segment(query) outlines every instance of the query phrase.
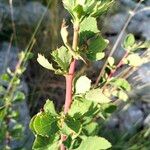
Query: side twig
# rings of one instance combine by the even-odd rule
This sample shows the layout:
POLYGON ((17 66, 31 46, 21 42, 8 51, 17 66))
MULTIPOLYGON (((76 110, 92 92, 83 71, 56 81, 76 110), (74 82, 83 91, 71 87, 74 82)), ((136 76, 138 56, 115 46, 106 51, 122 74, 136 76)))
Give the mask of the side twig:
POLYGON ((124 26, 117 39, 110 53, 109 54, 109 55, 106 60, 101 70, 100 71, 99 75, 94 86, 94 88, 97 86, 102 76, 103 76, 108 63, 108 58, 112 56, 117 48, 118 48, 118 46, 123 36, 125 31, 131 20, 135 14, 135 13, 139 7, 143 0, 140 0, 136 7, 135 8, 132 13, 131 12, 124 26))

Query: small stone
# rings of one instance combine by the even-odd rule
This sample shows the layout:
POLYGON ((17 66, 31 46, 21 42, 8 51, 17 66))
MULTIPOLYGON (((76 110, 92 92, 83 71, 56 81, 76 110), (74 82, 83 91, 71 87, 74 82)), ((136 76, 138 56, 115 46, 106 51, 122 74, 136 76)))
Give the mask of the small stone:
POLYGON ((128 32, 135 33, 133 34, 140 36, 138 37, 143 38, 147 40, 150 40, 150 24, 149 26, 150 22, 150 14, 149 10, 141 12, 140 12, 132 18, 132 19, 128 27, 128 32))
POLYGON ((150 128, 150 114, 149 114, 144 121, 144 126, 150 128))
POLYGON ((142 126, 143 118, 144 120, 144 115, 142 111, 137 107, 133 105, 128 105, 124 107, 122 111, 121 113, 120 111, 119 117, 121 120, 120 124, 121 130, 128 131, 134 131, 137 127, 141 127, 142 126))
MULTIPOLYGON (((16 26, 19 25, 26 25, 32 27, 37 26, 37 25, 41 19, 44 13, 45 13, 44 17, 42 21, 42 25, 46 26, 44 25, 50 24, 51 20, 51 15, 49 10, 43 5, 39 2, 29 2, 25 4, 22 6, 18 6, 18 5, 13 7, 13 18, 12 17, 12 13, 8 4, 2 3, 0 1, 0 20, 1 22, 6 21, 8 22, 6 25, 12 21, 12 18, 16 26)), ((2 27, 2 25, 4 24, 0 24, 1 29, 2 27)))
POLYGON ((128 13, 120 13, 116 14, 107 18, 104 23, 105 29, 106 32, 111 34, 115 34, 114 33, 116 34, 119 33, 122 29, 122 28, 124 25, 126 21, 128 15, 126 14, 128 13))
POLYGON ((119 124, 119 118, 118 120, 117 116, 113 116, 108 120, 107 124, 108 128, 117 128, 119 124))
POLYGON ((4 42, 2 44, 1 42, 0 49, 0 69, 1 67, 0 72, 0 74, 4 73, 6 71, 7 67, 10 67, 10 69, 14 70, 18 60, 17 61, 17 56, 16 54, 18 53, 19 49, 10 45, 10 43, 4 42))

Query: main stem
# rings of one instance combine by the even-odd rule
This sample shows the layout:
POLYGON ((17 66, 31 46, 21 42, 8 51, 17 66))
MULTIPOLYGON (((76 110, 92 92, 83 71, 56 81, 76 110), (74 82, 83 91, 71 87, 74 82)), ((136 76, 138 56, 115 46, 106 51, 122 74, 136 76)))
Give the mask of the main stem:
MULTIPOLYGON (((73 58, 73 59, 70 65, 69 72, 65 77, 66 79, 66 95, 64 109, 64 113, 67 114, 72 102, 73 85, 74 73, 75 73, 76 59, 73 58)), ((72 47, 75 52, 77 49, 78 44, 79 30, 79 23, 74 23, 74 31, 73 42, 72 47)), ((64 145, 62 143, 61 145, 61 150, 65 150, 66 149, 64 145)), ((66 138, 63 134, 61 137, 61 141, 64 141, 66 138)))

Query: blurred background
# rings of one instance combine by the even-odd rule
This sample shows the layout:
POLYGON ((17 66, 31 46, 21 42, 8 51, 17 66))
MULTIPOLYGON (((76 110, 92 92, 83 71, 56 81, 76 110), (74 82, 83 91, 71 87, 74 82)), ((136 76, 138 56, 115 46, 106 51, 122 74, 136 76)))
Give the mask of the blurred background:
MULTIPOLYGON (((5 73, 10 67, 10 70, 14 70, 18 62, 18 55, 21 51, 25 51, 32 43, 34 40, 34 43, 30 50, 34 55, 26 64, 26 71, 22 74, 20 87, 26 96, 25 100, 17 103, 15 109, 19 109, 19 122, 25 127, 23 140, 19 141, 15 140, 12 143, 12 149, 30 149, 33 141, 33 136, 28 127, 30 118, 41 109, 47 99, 53 100, 58 110, 60 110, 64 103, 65 93, 65 82, 64 78, 56 75, 52 72, 50 72, 42 68, 36 61, 38 53, 41 53, 51 59, 50 52, 60 46, 62 42, 59 31, 61 24, 63 18, 70 19, 69 15, 63 8, 61 0, 0 0, 0 74, 5 73)), ((128 78, 133 88, 132 92, 130 94, 130 99, 128 103, 121 103, 119 109, 113 114, 102 128, 104 128, 102 135, 106 137, 112 141, 116 150, 129 149, 133 146, 132 150, 150 150, 150 136, 145 136, 150 127, 150 60, 149 62, 141 66, 128 78)), ((116 41, 118 35, 126 23, 129 15, 140 1, 136 0, 118 0, 110 10, 100 18, 98 18, 98 25, 101 32, 104 37, 110 40, 110 44, 107 50, 109 52, 116 41)), ((131 20, 127 27, 123 36, 124 37, 129 33, 133 33, 137 41, 141 41, 150 40, 150 0, 146 0, 140 4, 138 10, 145 10, 136 14, 131 20)), ((101 66, 101 61, 93 64, 91 68, 87 72, 94 82, 101 66)), ((123 53, 123 51, 120 43, 114 54, 116 61, 120 59, 123 53)))

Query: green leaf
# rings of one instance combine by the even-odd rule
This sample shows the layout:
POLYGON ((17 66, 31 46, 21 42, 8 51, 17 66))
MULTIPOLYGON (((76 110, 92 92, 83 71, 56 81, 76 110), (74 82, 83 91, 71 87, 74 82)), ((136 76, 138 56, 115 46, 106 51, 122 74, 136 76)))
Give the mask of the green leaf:
POLYGON ((125 39, 124 42, 124 47, 127 48, 131 48, 135 43, 135 38, 133 34, 128 34, 125 39))
POLYGON ((15 111, 11 111, 11 112, 8 116, 9 118, 18 119, 19 115, 19 112, 14 110, 15 111))
POLYGON ((95 37, 90 39, 88 43, 88 45, 87 54, 86 54, 88 59, 92 61, 97 61, 102 59, 103 57, 104 59, 105 54, 103 52, 104 48, 105 50, 109 42, 107 42, 109 41, 104 39, 100 36, 95 36, 95 37))
POLYGON ((113 103, 110 103, 106 104, 102 104, 99 110, 101 111, 98 113, 98 116, 104 120, 105 120, 111 116, 113 112, 117 109, 117 106, 112 104, 113 103))
POLYGON ((86 43, 89 39, 95 37, 93 36, 97 36, 95 35, 101 31, 98 30, 97 21, 95 18, 91 17, 88 17, 84 19, 80 26, 80 38, 79 43, 81 51, 83 51, 81 50, 85 47, 83 46, 88 44, 86 43))
POLYGON ((72 141, 71 135, 67 137, 67 139, 62 143, 66 146, 65 147, 69 149, 71 147, 72 141))
POLYGON ((42 148, 46 150, 46 149, 49 144, 50 143, 54 140, 52 139, 47 137, 43 137, 39 135, 37 135, 35 140, 33 144, 33 147, 31 148, 36 149, 42 149, 42 148))
POLYGON ((49 137, 55 134, 58 130, 57 119, 49 114, 48 114, 44 112, 39 112, 41 113, 38 113, 33 122, 33 127, 37 134, 40 134, 38 135, 49 137))
POLYGON ((73 117, 77 119, 81 119, 85 121, 88 119, 86 118, 90 118, 88 120, 94 117, 95 117, 95 116, 97 113, 99 109, 97 103, 95 103, 91 101, 89 101, 82 97, 75 97, 75 98, 72 104, 68 114, 72 117, 73 117))
POLYGON ((72 55, 71 54, 67 49, 67 48, 63 46, 58 49, 52 52, 52 56, 54 57, 54 61, 56 62, 63 72, 68 72, 69 67, 72 59, 72 55))
POLYGON ((90 136, 92 137, 87 137, 86 139, 82 141, 81 145, 75 150, 105 150, 111 147, 111 143, 104 138, 95 136, 90 136))
POLYGON ((96 102, 103 104, 111 102, 111 100, 103 94, 101 90, 99 89, 93 89, 89 91, 88 91, 85 96, 86 99, 91 101, 96 102))
POLYGON ((116 78, 118 79, 113 79, 110 83, 118 88, 120 88, 124 90, 129 91, 131 90, 131 86, 128 81, 122 78, 116 78))
POLYGON ((62 133, 69 136, 70 135, 72 135, 72 138, 76 138, 80 133, 82 128, 81 122, 74 118, 69 116, 68 115, 65 119, 62 130, 62 133))
MULTIPOLYGON (((95 36, 97 36, 95 35, 101 31, 98 30, 97 21, 95 18, 91 17, 88 17, 84 19, 80 26, 80 37, 79 44, 81 51, 83 51, 85 46, 87 45, 88 40, 94 37, 95 36)), ((86 51, 86 48, 85 49, 86 51)))
POLYGON ((124 91, 120 90, 118 93, 118 98, 124 101, 127 101, 128 100, 128 96, 124 91))
POLYGON ((4 106, 0 107, 0 123, 2 121, 5 116, 6 112, 6 108, 7 107, 4 106))
POLYGON ((51 115, 57 116, 58 115, 55 109, 54 103, 52 101, 48 100, 47 100, 44 106, 44 110, 45 112, 50 114, 51 115))
POLYGON ((83 129, 84 127, 84 131, 86 135, 87 136, 94 136, 98 133, 99 125, 98 123, 94 122, 90 122, 90 123, 84 126, 83 129))
POLYGON ((96 61, 103 59, 105 57, 105 53, 103 52, 99 52, 95 54, 94 57, 88 57, 91 58, 92 61, 92 59, 96 61))
POLYGON ((59 144, 56 140, 55 142, 55 136, 51 137, 43 137, 39 135, 37 135, 35 141, 34 141, 32 149, 37 150, 58 150, 59 144))
MULTIPOLYGON (((59 141, 54 142, 51 146, 50 146, 45 150, 59 150, 60 146, 60 145, 59 141)), ((42 150, 43 150, 43 149, 42 148, 42 150)))
POLYGON ((36 134, 36 132, 34 126, 34 121, 37 116, 38 115, 34 115, 30 121, 29 126, 29 127, 34 134, 36 134))
POLYGON ((11 134, 13 138, 19 138, 19 139, 23 136, 24 126, 21 124, 18 123, 14 126, 13 127, 11 130, 11 134))
POLYGON ((74 100, 68 113, 71 117, 80 118, 81 117, 89 111, 93 103, 90 101, 86 101, 88 100, 81 98, 77 98, 77 96, 74 100))
POLYGON ((141 48, 146 48, 150 49, 150 40, 144 42, 137 47, 141 48))
POLYGON ((55 70, 52 65, 50 62, 49 64, 49 62, 43 55, 39 54, 38 53, 38 57, 37 60, 39 64, 43 67, 47 69, 55 71, 53 70, 55 70))
POLYGON ((143 61, 141 57, 137 54, 131 54, 126 58, 126 62, 127 61, 129 65, 136 67, 142 65, 143 63, 143 61))
POLYGON ((91 80, 85 76, 80 76, 82 77, 79 77, 75 84, 75 88, 76 92, 74 93, 79 94, 84 93, 90 90, 91 86, 91 80))
POLYGON ((79 1, 75 0, 63 0, 64 6, 69 12, 72 16, 74 20, 74 21, 78 20, 82 21, 84 18, 85 17, 92 16, 97 17, 106 11, 107 11, 107 10, 110 6, 112 4, 113 0, 104 0, 106 1, 102 0, 98 1, 94 0, 77 0, 79 1), (83 7, 82 8, 84 12, 84 13, 81 14, 83 15, 77 15, 77 11, 73 10, 79 5, 83 7))
POLYGON ((15 96, 14 94, 13 100, 14 102, 19 101, 25 100, 25 94, 24 93, 20 91, 16 91, 15 96))
POLYGON ((78 4, 73 10, 75 17, 77 16, 78 20, 79 19, 85 14, 83 10, 83 7, 82 6, 78 4))
POLYGON ((97 1, 97 4, 94 9, 90 14, 92 15, 90 16, 97 17, 101 15, 107 11, 109 7, 113 4, 114 0, 100 0, 102 1, 97 1))
POLYGON ((73 10, 75 7, 75 0, 62 0, 64 5, 65 9, 69 10, 68 11, 72 16, 73 18, 73 10))
POLYGON ((19 85, 21 81, 18 77, 14 77, 13 82, 14 85, 19 85))
POLYGON ((114 65, 115 61, 116 60, 112 57, 109 57, 108 60, 109 65, 112 66, 114 65))
POLYGON ((10 76, 7 74, 2 74, 1 76, 1 80, 6 81, 4 82, 9 82, 10 80, 10 76))
POLYGON ((105 104, 103 105, 102 106, 102 107, 105 113, 107 113, 112 114, 117 108, 117 106, 112 104, 105 104))
POLYGON ((97 20, 93 17, 87 17, 89 18, 85 18, 83 22, 81 23, 80 28, 80 33, 84 32, 85 31, 89 31, 95 33, 99 33, 100 32, 97 25, 97 20))

